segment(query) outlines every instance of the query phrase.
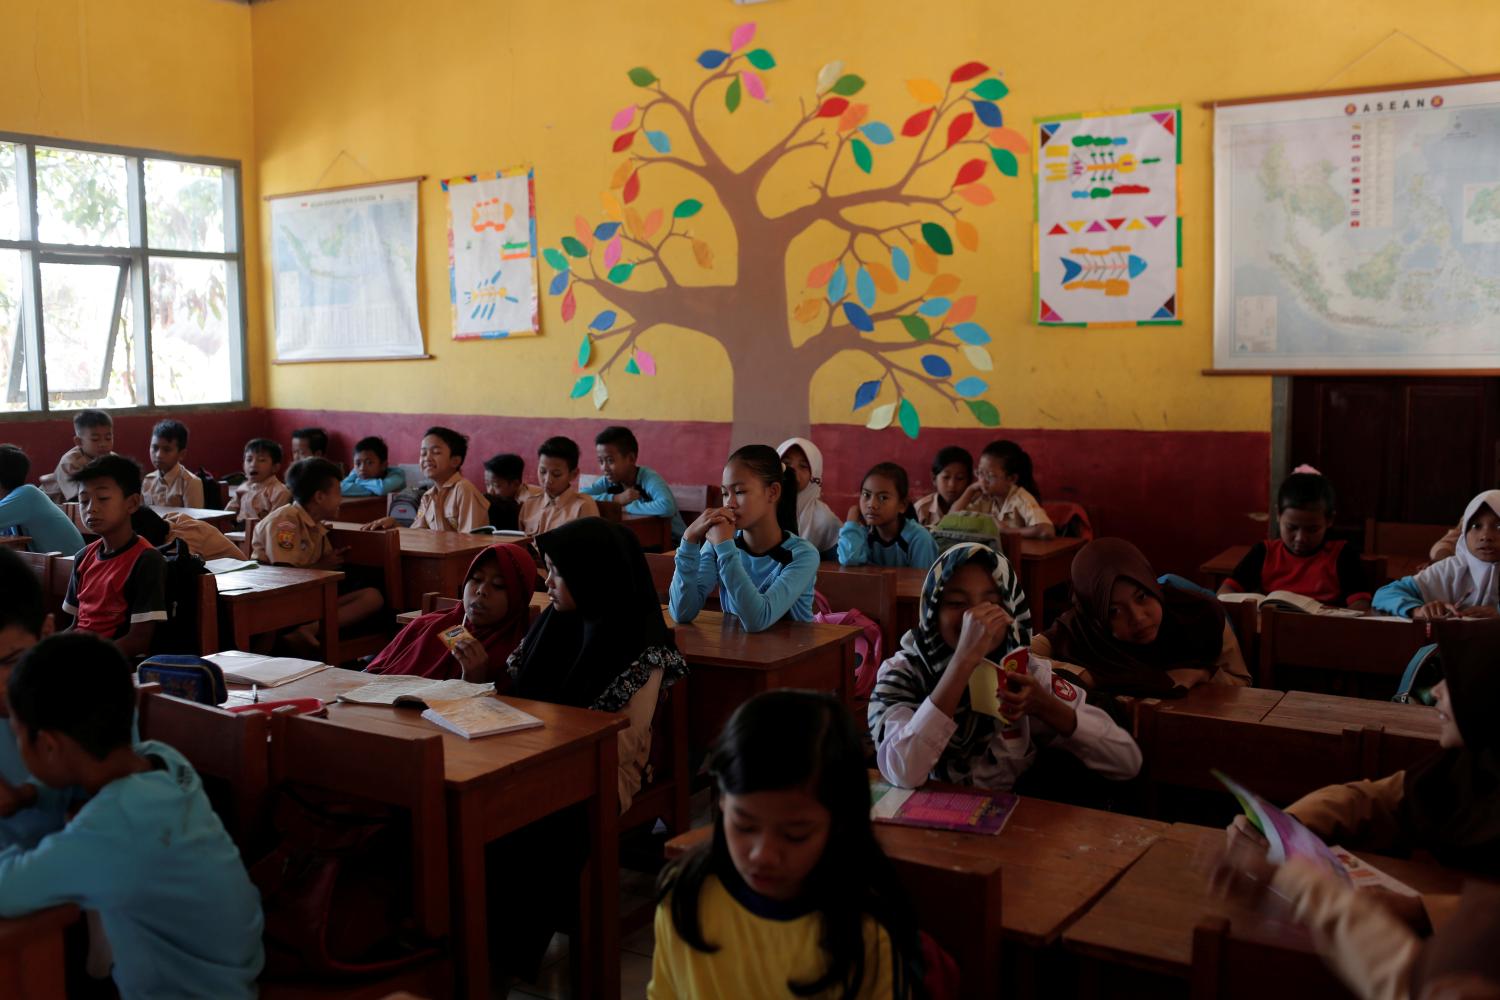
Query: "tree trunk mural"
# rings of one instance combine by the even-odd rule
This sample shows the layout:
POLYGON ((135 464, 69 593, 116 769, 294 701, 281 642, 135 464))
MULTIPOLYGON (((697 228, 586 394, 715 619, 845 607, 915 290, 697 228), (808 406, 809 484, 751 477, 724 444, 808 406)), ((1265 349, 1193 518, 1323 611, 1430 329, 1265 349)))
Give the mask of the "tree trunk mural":
POLYGON ((733 440, 737 444, 805 433, 810 422, 809 387, 814 374, 837 354, 857 351, 878 364, 881 375, 853 387, 852 410, 868 410, 867 427, 897 426, 914 439, 922 426, 916 400, 938 398, 988 427, 1001 420, 982 374, 992 369, 988 332, 973 320, 977 296, 960 294, 962 281, 941 267, 957 250, 977 251, 980 232, 963 213, 994 201, 987 171, 1016 178, 1026 139, 1005 125, 999 103, 1008 89, 983 63, 969 62, 952 71, 945 86, 924 78, 906 82, 918 106, 897 128, 870 116, 870 106, 855 100, 866 82, 836 62, 823 66, 795 124, 746 165, 735 169, 705 136, 701 124, 719 94, 724 114, 736 114, 746 100, 766 100, 766 75, 777 66, 769 50, 751 47, 755 24, 736 27, 728 50, 706 49, 695 60, 706 74, 686 97, 675 96, 651 70, 636 66, 627 76, 643 94, 612 117, 613 153, 624 154, 603 197, 605 220, 575 219, 574 233, 544 251, 565 323, 574 320, 581 300, 600 300, 580 343, 571 395, 602 408, 608 400, 607 375, 653 376, 657 359, 641 345, 642 335, 665 326, 694 330, 721 343, 733 370, 733 440), (711 285, 685 281, 683 268, 713 269, 715 252, 688 222, 706 208, 696 197, 644 209, 643 187, 677 171, 705 182, 733 230, 738 249, 735 283, 711 285), (814 147, 829 154, 808 179, 812 199, 773 216, 762 205, 767 176, 791 154, 814 147), (829 256, 813 267, 800 287, 787 287, 787 252, 804 236, 829 246, 829 256), (876 156, 899 156, 907 166, 889 183, 872 183, 876 156), (678 152, 667 132, 647 125, 668 118, 678 123, 691 149, 678 152))

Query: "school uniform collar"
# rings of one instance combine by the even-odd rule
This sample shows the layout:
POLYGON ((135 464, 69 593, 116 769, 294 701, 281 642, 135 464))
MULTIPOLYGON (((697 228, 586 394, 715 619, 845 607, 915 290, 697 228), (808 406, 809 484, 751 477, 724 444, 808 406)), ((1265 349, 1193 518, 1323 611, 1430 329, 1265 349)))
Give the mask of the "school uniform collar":
POLYGON ((112 551, 106 549, 104 539, 100 538, 96 556, 100 561, 106 561, 117 557, 131 550, 137 543, 143 541, 138 534, 132 534, 131 538, 123 545, 112 551))
POLYGON ((735 546, 751 557, 760 558, 770 558, 781 566, 789 565, 793 562, 794 556, 786 546, 790 534, 783 529, 781 540, 766 552, 757 554, 750 550, 744 540, 743 532, 737 532, 734 539, 735 546))
POLYGON ((544 498, 545 506, 550 507, 556 507, 561 506, 572 498, 578 495, 575 487, 571 485, 564 492, 554 497, 543 488, 541 492, 544 498))
POLYGON ((746 884, 731 862, 727 871, 717 873, 721 884, 732 898, 755 916, 776 921, 792 921, 816 912, 817 908, 811 900, 805 897, 787 901, 775 900, 757 893, 746 884))
POLYGON ((440 490, 446 490, 456 486, 463 477, 460 469, 441 484, 435 487, 440 490))
POLYGON ((909 543, 905 536, 905 529, 906 523, 903 519, 900 530, 892 540, 886 541, 880 533, 877 527, 873 526, 867 529, 867 537, 868 543, 871 547, 878 546, 885 548, 898 547, 903 554, 909 553, 909 543))
POLYGON ((158 470, 156 473, 160 482, 167 485, 173 484, 182 477, 183 467, 180 461, 170 471, 163 473, 158 470))

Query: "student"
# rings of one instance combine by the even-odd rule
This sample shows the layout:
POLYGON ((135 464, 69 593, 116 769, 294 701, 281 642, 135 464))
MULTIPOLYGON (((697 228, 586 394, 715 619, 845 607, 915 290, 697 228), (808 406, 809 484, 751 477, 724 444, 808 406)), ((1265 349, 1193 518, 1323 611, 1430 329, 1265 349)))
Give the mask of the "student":
POLYGON ((707 763, 714 783, 712 842, 669 866, 660 879, 651 980, 646 990, 649 999, 789 996, 880 998, 918 996, 922 973, 919 936, 911 904, 874 835, 869 813, 870 793, 860 736, 844 708, 827 694, 776 689, 741 704, 727 723, 707 763))
POLYGON ((242 523, 248 518, 263 518, 273 510, 291 502, 291 494, 278 477, 281 469, 282 451, 280 444, 265 438, 254 438, 246 442, 243 455, 243 470, 246 480, 234 488, 226 506, 228 510, 236 513, 238 521, 242 523))
POLYGON ((385 441, 376 435, 360 439, 356 444, 353 459, 353 468, 340 484, 341 496, 348 497, 381 496, 401 491, 406 485, 405 473, 398 467, 393 468, 388 465, 388 449, 385 441))
POLYGON ((932 477, 934 492, 917 500, 913 507, 917 521, 925 527, 935 527, 950 511, 953 505, 965 492, 974 481, 974 463, 972 455, 965 449, 957 446, 948 446, 939 450, 932 464, 932 477))
POLYGON ((1055 537, 1055 528, 1037 498, 1030 456, 1015 443, 1007 440, 998 440, 987 445, 981 454, 978 466, 978 477, 950 507, 953 512, 965 511, 990 514, 1003 532, 1020 534, 1023 538, 1049 540, 1055 537))
POLYGON ((69 902, 98 913, 115 958, 112 977, 122 999, 174 996, 254 997, 263 959, 261 906, 236 847, 211 807, 195 770, 175 749, 155 741, 131 743, 136 697, 129 666, 116 647, 92 635, 71 633, 47 638, 28 651, 8 680, 8 702, 23 762, 39 781, 54 789, 80 785, 91 797, 65 826, 30 849, 14 846, 0 853, 0 917, 11 918, 69 902))
POLYGON ((810 440, 803 438, 789 438, 778 446, 777 453, 795 474, 797 486, 796 499, 796 533, 812 544, 821 553, 831 553, 835 550, 841 525, 835 514, 821 498, 823 463, 821 452, 810 440))
POLYGON ((167 620, 165 557, 134 531, 131 517, 141 506, 139 467, 132 460, 113 454, 93 460, 75 475, 80 488, 81 515, 88 530, 100 537, 77 554, 61 610, 74 618, 73 628, 111 638, 128 659, 147 655, 157 622, 167 620))
MULTIPOLYGON (((409 527, 445 531, 471 532, 488 523, 488 499, 461 472, 467 452, 469 438, 447 427, 435 426, 427 429, 420 443, 419 465, 424 476, 434 484, 421 495, 417 515, 409 527)), ((363 526, 367 530, 386 529, 399 526, 393 517, 382 517, 363 526)))
POLYGON ((310 427, 293 430, 291 441, 291 458, 293 462, 312 457, 325 457, 328 445, 328 436, 322 428, 310 427))
POLYGON ((1385 585, 1374 594, 1373 607, 1376 612, 1416 619, 1463 618, 1494 618, 1500 615, 1500 556, 1500 490, 1490 490, 1473 497, 1465 511, 1463 521, 1465 528, 1454 555, 1431 565, 1416 574, 1385 585))
POLYGON ((13 728, 9 724, 9 711, 4 692, 12 670, 29 648, 53 632, 53 621, 45 613, 45 599, 35 573, 12 551, 0 547, 0 593, 7 595, 0 603, 0 720, 0 760, 0 851, 15 845, 30 848, 46 835, 62 828, 73 799, 68 791, 48 788, 35 780, 23 762, 13 728))
POLYGON ((64 511, 38 488, 25 482, 30 468, 29 459, 19 447, 9 444, 0 445, 0 534, 21 534, 31 538, 29 551, 73 554, 83 547, 82 535, 64 511))
POLYGON ((85 409, 77 412, 73 418, 74 435, 74 447, 62 456, 54 474, 56 486, 66 502, 78 499, 80 488, 75 475, 93 459, 113 453, 113 420, 106 411, 98 409, 85 409))
POLYGON ((1256 543, 1220 587, 1219 593, 1249 592, 1266 594, 1279 590, 1300 594, 1329 605, 1344 605, 1354 610, 1369 611, 1371 598, 1357 551, 1342 540, 1328 542, 1325 535, 1333 523, 1335 496, 1329 480, 1306 465, 1286 478, 1277 491, 1279 538, 1256 543))
POLYGON ((1072 677, 1103 705, 1109 704, 1104 695, 1178 697, 1197 684, 1207 682, 1242 686, 1250 684, 1250 675, 1218 599, 1160 583, 1145 556, 1130 542, 1115 537, 1093 540, 1080 549, 1072 565, 1073 605, 1043 634, 1031 640, 1031 652, 1054 660, 1054 666, 1072 677))
POLYGON ((460 603, 452 608, 423 614, 405 626, 365 669, 369 673, 414 675, 442 680, 458 678, 475 683, 490 683, 504 678, 505 662, 525 634, 529 621, 529 602, 535 587, 537 567, 524 546, 501 542, 480 551, 472 562, 459 597, 460 603), (469 634, 450 646, 441 637, 460 625, 469 634))
POLYGON ((484 462, 484 491, 490 500, 489 524, 498 531, 519 531, 519 516, 521 504, 528 498, 542 494, 540 488, 524 483, 524 459, 519 455, 511 453, 500 453, 484 462))
POLYGON ((675 621, 685 623, 694 619, 715 587, 719 588, 723 612, 736 617, 749 632, 763 631, 784 618, 805 622, 813 620, 813 589, 820 557, 812 543, 792 532, 796 525, 795 472, 767 445, 747 445, 730 455, 723 472, 724 507, 707 509, 686 529, 676 552, 674 573, 670 586, 670 612, 675 621))
POLYGON ((837 545, 839 564, 847 566, 873 565, 887 567, 916 567, 926 570, 937 560, 938 550, 930 532, 909 515, 908 480, 904 468, 889 462, 873 466, 863 479, 859 503, 849 509, 848 519, 841 529, 837 545))
POLYGON ((150 452, 153 469, 143 480, 142 491, 147 505, 195 508, 204 508, 204 493, 202 480, 183 464, 188 440, 188 429, 181 421, 166 419, 154 425, 150 446, 150 452))
POLYGON ((678 511, 675 498, 666 480, 652 469, 637 464, 639 447, 635 437, 628 427, 610 425, 596 436, 596 454, 602 475, 581 492, 597 501, 619 504, 627 514, 670 518, 673 544, 679 541, 684 530, 684 523, 678 511))
MULTIPOLYGON (((329 538, 329 529, 321 522, 336 518, 341 500, 339 469, 331 462, 320 457, 295 461, 287 475, 293 501, 271 512, 257 523, 252 538, 252 558, 259 563, 334 570, 343 568, 343 550, 335 551, 329 538)), ((357 575, 346 575, 339 588, 337 621, 341 630, 347 629, 378 613, 385 604, 380 590, 362 584, 357 575)), ((295 631, 292 642, 306 649, 313 648, 319 625, 309 624, 295 631)))
POLYGON ((548 439, 539 447, 537 477, 542 490, 529 496, 521 503, 518 516, 520 529, 534 536, 581 518, 599 516, 598 506, 592 497, 581 495, 575 487, 580 452, 577 444, 568 438, 559 436, 548 439))
POLYGON ((930 778, 1008 791, 1037 760, 1039 746, 1064 750, 1107 778, 1122 780, 1134 777, 1141 765, 1141 752, 1129 735, 1039 657, 1029 658, 1027 675, 1007 674, 998 691, 1002 713, 1019 721, 1011 725, 972 709, 967 692, 974 669, 985 659, 995 662, 1030 639, 1030 613, 1013 569, 1002 555, 979 543, 961 543, 947 550, 930 570, 924 583, 918 625, 901 639, 901 651, 881 665, 868 708, 868 720, 882 777, 901 787, 918 787, 930 778))

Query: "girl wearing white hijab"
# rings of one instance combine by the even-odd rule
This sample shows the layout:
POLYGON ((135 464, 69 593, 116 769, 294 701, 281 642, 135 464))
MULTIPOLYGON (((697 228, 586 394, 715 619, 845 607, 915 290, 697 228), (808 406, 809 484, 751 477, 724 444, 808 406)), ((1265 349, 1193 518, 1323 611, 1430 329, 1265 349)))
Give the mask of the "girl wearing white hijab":
POLYGON ((1489 490, 1475 497, 1465 510, 1463 521, 1464 530, 1457 542, 1455 554, 1431 565, 1416 574, 1388 584, 1375 593, 1373 608, 1376 612, 1420 619, 1453 618, 1500 618, 1500 490, 1489 490))
POLYGON ((798 535, 815 546, 822 553, 836 548, 841 521, 821 499, 821 486, 823 466, 821 451, 808 439, 794 436, 781 443, 776 450, 784 463, 796 472, 798 485, 797 504, 798 535))

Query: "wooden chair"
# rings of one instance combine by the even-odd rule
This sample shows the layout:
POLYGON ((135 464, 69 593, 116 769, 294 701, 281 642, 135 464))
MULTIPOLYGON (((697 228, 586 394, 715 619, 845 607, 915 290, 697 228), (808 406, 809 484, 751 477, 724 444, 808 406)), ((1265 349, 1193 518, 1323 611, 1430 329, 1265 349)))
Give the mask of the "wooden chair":
MULTIPOLYGON (((52 557, 50 579, 48 583, 48 590, 44 592, 46 599, 48 613, 60 615, 70 582, 75 562, 75 556, 64 556, 56 555, 52 557)), ((60 629, 64 623, 58 620, 57 624, 60 629)))
POLYGON ((340 662, 379 652, 390 639, 394 610, 404 607, 403 581, 399 532, 395 530, 367 531, 334 528, 330 533, 330 540, 335 550, 346 549, 344 564, 378 570, 382 577, 381 588, 385 597, 385 610, 381 614, 385 627, 365 635, 346 636, 341 632, 339 642, 339 658, 340 662))
POLYGON ((705 510, 711 507, 722 505, 722 487, 716 484, 703 486, 692 485, 668 484, 685 524, 690 523, 705 510))
POLYGON ((411 914, 417 931, 429 941, 440 943, 436 957, 375 982, 327 984, 262 982, 262 998, 316 995, 381 998, 403 989, 421 996, 451 996, 453 965, 442 944, 449 932, 451 921, 442 736, 434 734, 412 736, 363 731, 312 717, 279 715, 271 718, 270 780, 273 788, 283 785, 309 787, 339 796, 387 805, 406 811, 410 817, 411 914))
POLYGON ((687 830, 690 823, 691 770, 689 764, 689 743, 687 677, 682 677, 663 693, 652 720, 652 744, 649 761, 652 780, 645 782, 621 817, 619 826, 622 832, 661 818, 672 837, 687 830))
POLYGON ((421 610, 423 614, 439 610, 446 610, 461 604, 460 599, 435 592, 429 592, 423 595, 421 610))
POLYGON ((1363 551, 1374 554, 1411 557, 1426 561, 1432 546, 1453 528, 1452 524, 1428 524, 1378 521, 1368 517, 1365 522, 1365 530, 1363 551))
POLYGON ((858 609, 879 624, 887 656, 893 654, 899 642, 896 610, 897 602, 895 576, 888 572, 841 572, 836 569, 818 573, 815 589, 824 596, 835 611, 858 609))
POLYGON ((1342 618, 1277 611, 1267 607, 1261 611, 1258 686, 1283 690, 1306 690, 1390 699, 1413 653, 1430 640, 1424 622, 1363 621, 1357 618, 1342 618))
POLYGON ((1347 1000, 1353 996, 1310 946, 1310 941, 1303 932, 1294 932, 1305 947, 1286 947, 1260 936, 1239 936, 1234 934, 1229 920, 1223 917, 1204 917, 1193 930, 1190 1000, 1257 1000, 1269 996, 1290 995, 1301 997, 1318 997, 1324 1000, 1347 1000))
POLYGON ((1260 614, 1258 606, 1251 601, 1241 602, 1220 602, 1228 622, 1235 636, 1248 669, 1253 671, 1258 663, 1259 647, 1260 614))
POLYGON ((960 970, 959 997, 988 1000, 1002 995, 1001 968, 1002 865, 996 858, 953 854, 939 850, 906 857, 901 851, 887 852, 916 912, 919 926, 947 951, 960 970))
POLYGON ((139 727, 142 738, 164 742, 182 753, 200 775, 220 783, 223 794, 210 795, 235 842, 244 850, 254 843, 264 817, 268 786, 268 743, 271 718, 260 712, 233 713, 157 692, 142 695, 139 705, 139 727))
POLYGON ((55 552, 49 553, 39 553, 26 550, 16 550, 16 554, 29 566, 36 575, 45 600, 53 591, 52 579, 54 570, 54 559, 60 554, 55 552))
POLYGON ((656 589, 658 598, 662 603, 666 603, 668 599, 670 586, 675 570, 675 555, 671 553, 645 553, 645 558, 650 569, 654 585, 656 589))
POLYGON ((205 573, 198 578, 195 599, 195 605, 192 610, 195 617, 196 629, 196 646, 200 656, 220 651, 218 626, 217 585, 214 575, 205 573))
POLYGON ((243 521, 243 528, 242 537, 236 538, 237 532, 226 532, 226 537, 238 542, 244 557, 248 559, 252 558, 254 531, 260 519, 252 516, 246 516, 243 521))

